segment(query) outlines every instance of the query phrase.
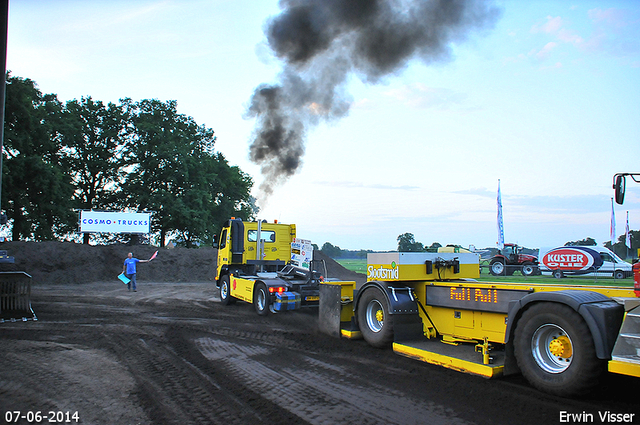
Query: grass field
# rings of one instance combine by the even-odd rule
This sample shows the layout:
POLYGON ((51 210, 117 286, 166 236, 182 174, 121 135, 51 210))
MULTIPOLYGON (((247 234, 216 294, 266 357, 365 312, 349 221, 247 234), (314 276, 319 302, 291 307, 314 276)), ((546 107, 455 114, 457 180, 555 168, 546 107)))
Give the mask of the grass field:
POLYGON ((486 271, 476 280, 484 282, 512 282, 519 283, 542 284, 558 284, 567 285, 569 284, 595 286, 606 286, 633 287, 633 278, 615 279, 611 277, 593 276, 589 276, 581 277, 577 276, 567 277, 561 279, 557 279, 551 276, 532 276, 526 277, 517 273, 511 276, 502 277, 500 276, 493 276, 486 271))
MULTIPOLYGON (((483 270, 478 281, 485 282, 509 282, 539 284, 573 284, 580 285, 633 287, 633 278, 626 278, 621 280, 617 280, 611 277, 596 276, 590 276, 580 277, 576 276, 572 277, 566 277, 562 279, 556 279, 550 276, 532 276, 526 277, 517 272, 510 276, 493 276, 488 271, 488 267, 483 267, 483 270)), ((337 262, 344 267, 355 272, 366 274, 366 269, 367 263, 365 259, 338 259, 337 262)))
POLYGON ((349 270, 354 271, 360 273, 366 274, 367 263, 366 259, 338 259, 337 262, 344 267, 349 270))

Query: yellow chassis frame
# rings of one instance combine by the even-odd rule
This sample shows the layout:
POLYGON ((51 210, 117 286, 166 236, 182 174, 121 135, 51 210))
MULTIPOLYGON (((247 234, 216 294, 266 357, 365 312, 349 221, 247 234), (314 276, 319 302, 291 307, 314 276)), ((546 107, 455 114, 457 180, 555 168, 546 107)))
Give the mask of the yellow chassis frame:
MULTIPOLYGON (((421 308, 419 312, 424 328, 425 338, 434 331, 427 328, 433 323, 442 339, 432 339, 432 344, 428 349, 405 343, 393 343, 393 349, 397 354, 447 368, 490 378, 501 376, 505 370, 502 363, 491 364, 489 350, 491 342, 503 344, 505 339, 507 314, 478 311, 447 307, 437 307, 426 305, 427 317, 421 308), (469 346, 475 345, 475 351, 482 353, 473 360, 466 359, 461 356, 441 353, 437 345, 444 342, 452 345, 469 346)), ((610 297, 634 297, 633 288, 544 284, 530 285, 514 283, 486 282, 420 281, 407 281, 402 284, 413 288, 419 300, 425 300, 428 287, 440 286, 492 290, 526 290, 532 292, 578 289, 597 292, 610 297)), ((608 372, 640 377, 640 364, 631 364, 613 359, 608 362, 608 372)), ((330 282, 334 284, 341 284, 342 298, 353 301, 355 282, 330 282)), ((347 323, 354 314, 353 304, 345 304, 341 314, 341 323, 347 323)), ((358 339, 362 337, 360 331, 342 328, 340 333, 343 338, 358 339)), ((400 282, 389 282, 394 285, 400 282)))

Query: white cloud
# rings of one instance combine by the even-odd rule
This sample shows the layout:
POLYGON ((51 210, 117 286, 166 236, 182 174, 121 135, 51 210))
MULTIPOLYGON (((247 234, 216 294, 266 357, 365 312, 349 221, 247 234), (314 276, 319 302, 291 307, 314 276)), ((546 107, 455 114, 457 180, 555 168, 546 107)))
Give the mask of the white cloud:
POLYGON ((342 188, 363 188, 367 189, 390 190, 416 190, 420 188, 417 186, 405 185, 393 186, 395 185, 375 184, 369 184, 361 182, 353 181, 318 181, 313 183, 322 186, 327 186, 335 188, 339 187, 342 188))
POLYGON ((564 28, 562 28, 557 32, 557 36, 560 41, 571 44, 578 45, 584 42, 584 39, 580 36, 564 28))
POLYGON ((550 59, 552 50, 557 50, 562 45, 572 45, 582 52, 595 53, 606 53, 616 57, 623 57, 640 53, 640 44, 638 40, 637 25, 630 25, 631 22, 637 22, 639 18, 629 11, 615 8, 603 9, 596 8, 588 11, 587 15, 592 25, 591 33, 584 36, 569 28, 566 22, 560 17, 547 16, 546 21, 533 25, 529 31, 533 34, 549 35, 555 37, 555 42, 549 42, 541 49, 533 49, 529 55, 539 60, 550 59))
POLYGON ((532 27, 531 30, 532 33, 536 33, 541 32, 550 34, 554 34, 562 27, 563 23, 561 17, 556 17, 546 16, 547 21, 542 24, 537 24, 532 27))
POLYGON ((368 98, 363 98, 357 100, 352 103, 351 107, 352 111, 353 109, 372 110, 376 108, 376 102, 368 98))
POLYGON ((547 59, 551 54, 551 53, 558 45, 557 43, 553 42, 548 42, 542 49, 538 51, 535 50, 531 52, 531 53, 536 59, 541 60, 547 59))
POLYGON ((466 94, 457 92, 450 89, 431 87, 421 83, 413 83, 415 84, 406 85, 398 89, 393 89, 386 92, 387 95, 396 99, 414 108, 428 108, 447 109, 453 106, 462 104, 466 98, 466 94))
POLYGON ((623 10, 619 9, 611 8, 604 10, 597 8, 588 11, 589 18, 596 22, 602 22, 614 27, 618 27, 618 28, 626 26, 628 24, 626 19, 627 13, 623 10))

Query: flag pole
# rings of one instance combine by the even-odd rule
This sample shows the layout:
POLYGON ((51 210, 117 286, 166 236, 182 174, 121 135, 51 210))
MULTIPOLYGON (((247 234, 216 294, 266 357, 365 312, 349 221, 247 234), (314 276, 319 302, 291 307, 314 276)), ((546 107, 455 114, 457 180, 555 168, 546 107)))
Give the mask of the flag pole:
POLYGON ((610 235, 612 250, 615 243, 615 233, 616 235, 615 226, 615 218, 614 205, 613 198, 611 198, 611 210, 610 231, 610 235))
POLYGON ((630 232, 629 227, 629 212, 627 209, 626 216, 625 239, 625 246, 627 247, 626 252, 626 256, 625 260, 629 258, 629 252, 631 248, 630 232))
POLYGON ((501 252, 504 248, 504 229, 503 224, 502 207, 501 196, 500 183, 500 179, 498 179, 497 205, 497 218, 498 240, 498 246, 501 252))

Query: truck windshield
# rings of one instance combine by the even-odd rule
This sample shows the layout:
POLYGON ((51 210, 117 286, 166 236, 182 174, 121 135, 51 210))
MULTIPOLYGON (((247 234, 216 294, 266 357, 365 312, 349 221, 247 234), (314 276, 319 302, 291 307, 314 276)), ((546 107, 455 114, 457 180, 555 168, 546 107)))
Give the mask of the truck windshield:
MULTIPOLYGON (((616 263, 621 263, 625 261, 621 259, 621 258, 614 253, 612 253, 609 259, 604 261, 609 261, 616 263)), ((604 256, 603 259, 604 260, 604 256)))
POLYGON ((227 229, 223 229, 219 242, 219 249, 223 249, 226 247, 227 237, 227 229))

